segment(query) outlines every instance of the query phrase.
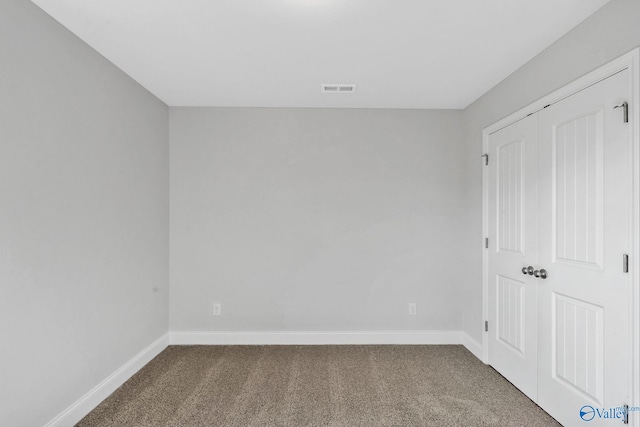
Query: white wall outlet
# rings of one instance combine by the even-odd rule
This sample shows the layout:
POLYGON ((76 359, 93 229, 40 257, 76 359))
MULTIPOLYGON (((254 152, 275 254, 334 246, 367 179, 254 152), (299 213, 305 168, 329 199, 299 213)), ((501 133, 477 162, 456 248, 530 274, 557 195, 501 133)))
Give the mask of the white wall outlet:
POLYGON ((213 315, 216 316, 220 316, 221 314, 221 304, 219 303, 214 303, 213 306, 213 315))
POLYGON ((417 313, 417 304, 415 303, 409 303, 409 315, 415 316, 417 313))

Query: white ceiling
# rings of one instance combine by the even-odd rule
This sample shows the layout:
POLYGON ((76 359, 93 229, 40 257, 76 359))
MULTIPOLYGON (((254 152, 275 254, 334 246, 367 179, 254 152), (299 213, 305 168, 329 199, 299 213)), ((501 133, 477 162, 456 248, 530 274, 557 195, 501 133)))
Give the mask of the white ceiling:
POLYGON ((565 33, 605 4, 607 0, 31 0, 169 105, 180 106, 335 107, 394 108, 464 108, 565 33), (322 83, 356 83, 356 94, 321 94, 322 83))

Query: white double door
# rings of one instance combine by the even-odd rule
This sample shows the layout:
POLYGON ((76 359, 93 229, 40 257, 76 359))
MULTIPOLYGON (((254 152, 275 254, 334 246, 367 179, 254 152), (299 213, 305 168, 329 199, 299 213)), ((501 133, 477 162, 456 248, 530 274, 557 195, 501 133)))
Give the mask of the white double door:
POLYGON ((631 129, 623 118, 623 110, 613 108, 624 102, 630 92, 628 71, 623 71, 548 107, 491 135, 489 141, 488 217, 489 221, 488 277, 489 291, 489 362, 500 373, 564 425, 581 425, 585 420, 597 426, 602 420, 585 405, 599 409, 620 406, 629 402, 631 371, 629 277, 622 264, 630 246, 631 129))

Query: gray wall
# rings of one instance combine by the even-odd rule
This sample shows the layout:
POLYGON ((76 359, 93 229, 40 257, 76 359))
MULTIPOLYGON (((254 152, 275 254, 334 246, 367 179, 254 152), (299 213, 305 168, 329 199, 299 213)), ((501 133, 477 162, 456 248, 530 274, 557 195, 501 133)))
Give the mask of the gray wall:
POLYGON ((476 101, 464 111, 467 147, 465 151, 467 177, 465 185, 467 202, 466 239, 464 258, 468 267, 461 272, 464 284, 462 304, 463 328, 480 343, 482 334, 482 286, 481 282, 482 202, 482 165, 480 157, 482 150, 482 129, 508 115, 640 45, 640 0, 613 0, 476 101))
POLYGON ((464 205, 463 170, 464 148, 461 138, 461 111, 396 110, 261 109, 170 108, 171 173, 171 331, 307 331, 459 330, 460 316, 457 306, 459 285, 457 257, 463 237, 462 209, 464 205), (223 303, 223 316, 212 317, 213 301, 223 303), (418 303, 418 316, 408 316, 408 302, 418 303))
POLYGON ((44 425, 168 330, 168 108, 30 2, 23 0, 1 0, 0 7, 0 338, 0 425, 17 427, 44 425))

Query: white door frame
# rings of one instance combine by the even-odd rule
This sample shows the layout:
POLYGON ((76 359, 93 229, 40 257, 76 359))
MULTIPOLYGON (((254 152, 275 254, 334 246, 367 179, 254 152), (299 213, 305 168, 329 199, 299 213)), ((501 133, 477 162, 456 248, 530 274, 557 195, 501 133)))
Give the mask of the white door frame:
MULTIPOLYGON (((631 99, 628 100, 630 113, 629 118, 632 129, 632 156, 630 160, 632 173, 630 220, 631 231, 629 270, 631 283, 629 294, 629 304, 631 316, 630 339, 632 343, 632 353, 629 360, 630 375, 634 375, 629 393, 631 397, 629 405, 640 405, 640 210, 640 48, 637 48, 593 71, 499 121, 483 129, 483 154, 488 152, 489 135, 531 114, 539 111, 548 105, 553 104, 624 69, 629 69, 631 92, 631 99)), ((489 312, 488 287, 488 251, 485 247, 483 238, 482 246, 483 262, 483 319, 487 321, 489 312)), ((483 237, 488 236, 488 170, 483 166, 483 237)), ((489 363, 488 348, 488 333, 484 331, 482 343, 483 349, 482 355, 484 363, 489 363)), ((636 413, 633 417, 635 427, 640 427, 640 414, 636 413)))

